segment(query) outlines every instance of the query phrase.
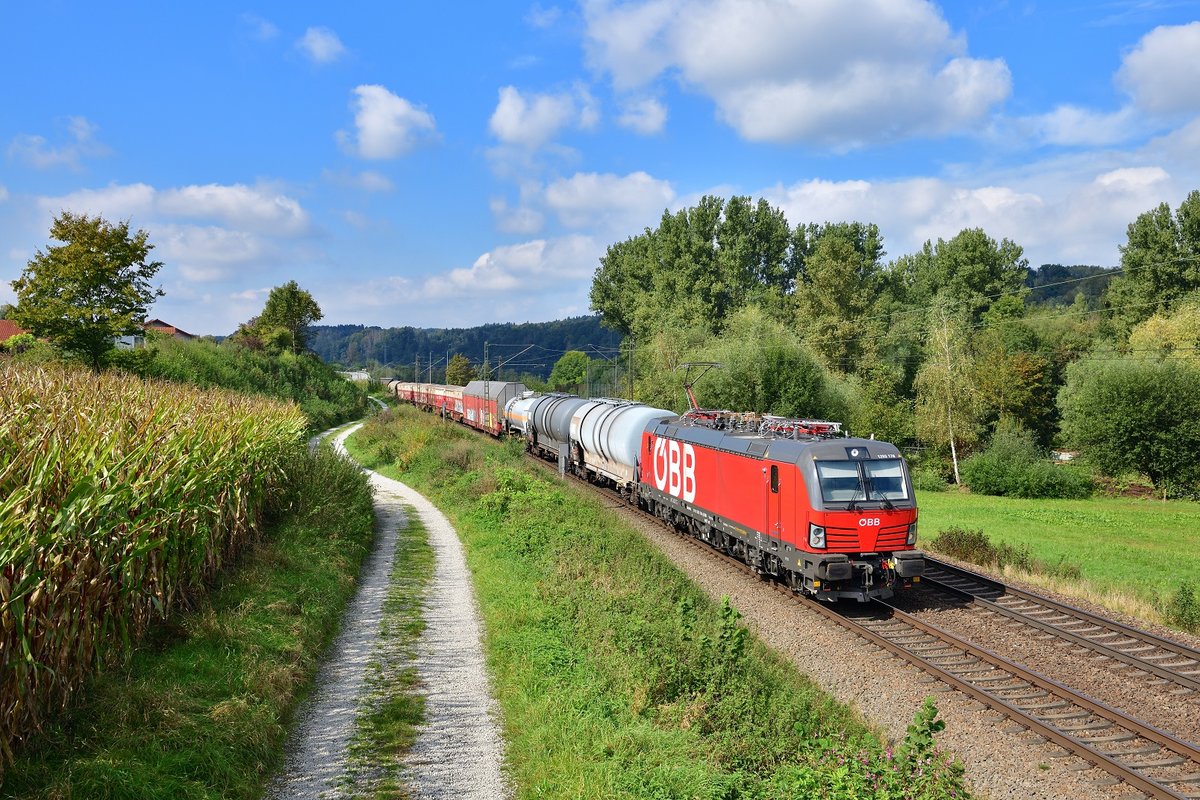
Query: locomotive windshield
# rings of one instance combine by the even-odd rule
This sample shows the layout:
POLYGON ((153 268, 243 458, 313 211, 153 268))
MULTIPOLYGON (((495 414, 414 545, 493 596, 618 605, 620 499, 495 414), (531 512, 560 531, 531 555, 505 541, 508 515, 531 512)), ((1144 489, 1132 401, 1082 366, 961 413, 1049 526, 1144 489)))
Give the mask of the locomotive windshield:
POLYGON ((847 503, 877 501, 888 503, 892 501, 905 501, 909 497, 900 458, 871 460, 832 460, 815 462, 823 500, 828 503, 847 503))

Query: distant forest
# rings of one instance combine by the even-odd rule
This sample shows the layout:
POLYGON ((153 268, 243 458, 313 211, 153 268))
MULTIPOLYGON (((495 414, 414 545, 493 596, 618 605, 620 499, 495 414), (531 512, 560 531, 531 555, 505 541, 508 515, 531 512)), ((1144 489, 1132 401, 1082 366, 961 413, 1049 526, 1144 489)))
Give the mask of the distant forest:
POLYGON ((1082 295, 1081 303, 1088 309, 1100 308, 1101 300, 1111 281, 1118 273, 1111 267, 1089 266, 1065 266, 1057 264, 1045 264, 1038 268, 1029 270, 1024 284, 1032 290, 1027 300, 1028 305, 1059 306, 1068 306, 1076 302, 1076 297, 1082 295))
POLYGON ((583 316, 548 322, 488 324, 472 328, 424 329, 411 327, 383 328, 358 325, 314 326, 310 329, 310 349, 327 362, 348 369, 366 369, 403 379, 411 379, 418 364, 425 377, 432 358, 434 380, 441 380, 449 357, 461 353, 477 366, 483 362, 486 341, 491 366, 501 366, 503 376, 516 378, 521 375, 532 375, 544 380, 566 350, 581 350, 595 358, 612 357, 620 346, 622 334, 601 326, 599 316, 583 316))

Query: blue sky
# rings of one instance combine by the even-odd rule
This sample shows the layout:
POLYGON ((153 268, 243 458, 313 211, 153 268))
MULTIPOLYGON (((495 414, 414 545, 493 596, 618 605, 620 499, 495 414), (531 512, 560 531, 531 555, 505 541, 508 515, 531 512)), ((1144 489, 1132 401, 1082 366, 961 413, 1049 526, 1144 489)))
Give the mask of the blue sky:
POLYGON ((452 4, 422 3, 91 3, 45 0, 6 4, 0 29, 0 303, 15 300, 9 284, 48 240, 49 221, 63 209, 123 220, 149 232, 165 293, 150 313, 197 334, 227 334, 261 309, 269 289, 294 278, 317 298, 328 323, 461 327, 496 321, 540 321, 587 313, 590 279, 604 250, 706 194, 764 196, 794 223, 859 220, 880 225, 889 259, 971 226, 1022 244, 1030 263, 1117 264, 1127 224, 1139 213, 1200 188, 1200 2, 920 2, 916 0, 665 0, 452 4))

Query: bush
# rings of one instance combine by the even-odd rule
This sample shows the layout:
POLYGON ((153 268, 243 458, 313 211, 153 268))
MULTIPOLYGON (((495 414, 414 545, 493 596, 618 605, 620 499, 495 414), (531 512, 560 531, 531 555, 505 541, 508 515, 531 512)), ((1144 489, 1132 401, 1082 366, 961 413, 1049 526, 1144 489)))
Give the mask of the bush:
POLYGON ((948 483, 940 469, 930 466, 922 466, 912 472, 912 479, 914 487, 921 491, 934 491, 938 492, 945 491, 948 487, 948 483))
POLYGON ((1068 381, 1057 399, 1063 416, 1062 429, 1067 441, 1081 450, 1103 473, 1115 476, 1132 470, 1147 475, 1158 489, 1187 493, 1200 484, 1200 462, 1193 456, 1200 447, 1200 367, 1178 360, 1157 362, 1138 358, 1099 357, 1077 361, 1068 368, 1068 381))
POLYGON ((1164 616, 1171 624, 1177 626, 1186 631, 1193 632, 1200 631, 1200 599, 1197 598, 1195 588, 1189 583, 1182 583, 1176 593, 1166 605, 1164 616))
POLYGON ((1093 485, 1089 476, 1079 468, 1055 465, 1045 460, 1031 433, 1015 425, 1001 423, 986 451, 969 458, 961 464, 964 482, 974 491, 983 494, 1024 498, 1085 498, 1093 492, 1093 485))
POLYGON ((1007 566, 1029 573, 1035 573, 1070 580, 1082 579, 1082 570, 1080 566, 1061 558, 1056 562, 1049 564, 1033 558, 1028 546, 1017 547, 1004 543, 997 545, 991 542, 982 530, 972 530, 954 527, 940 532, 930 544, 931 548, 955 558, 982 566, 990 566, 1001 570, 1007 566))

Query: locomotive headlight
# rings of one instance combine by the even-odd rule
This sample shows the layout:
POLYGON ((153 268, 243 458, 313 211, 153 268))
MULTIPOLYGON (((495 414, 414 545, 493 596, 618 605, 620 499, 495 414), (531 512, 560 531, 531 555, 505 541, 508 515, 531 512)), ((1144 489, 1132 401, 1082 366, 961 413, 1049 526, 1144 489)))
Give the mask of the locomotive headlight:
POLYGON ((809 538, 809 545, 813 548, 826 548, 826 532, 824 527, 810 523, 809 538))
POLYGON ((918 523, 915 521, 908 525, 907 533, 906 544, 910 546, 915 545, 917 540, 918 523))

